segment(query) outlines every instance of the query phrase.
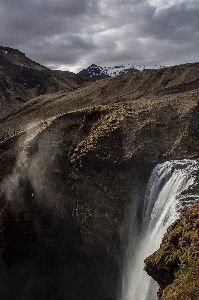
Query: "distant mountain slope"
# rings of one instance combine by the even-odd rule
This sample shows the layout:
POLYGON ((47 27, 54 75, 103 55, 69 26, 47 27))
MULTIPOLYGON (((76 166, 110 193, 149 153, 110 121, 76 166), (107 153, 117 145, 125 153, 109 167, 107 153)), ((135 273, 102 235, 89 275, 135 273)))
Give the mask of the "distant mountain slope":
POLYGON ((78 87, 88 83, 89 82, 85 80, 73 73, 65 71, 61 71, 51 70, 37 63, 26 57, 24 53, 23 53, 18 50, 7 47, 0 46, 0 106, 1 116, 7 114, 14 108, 20 107, 24 102, 42 94, 51 93, 56 91, 65 90, 70 90, 78 87))
POLYGON ((108 78, 118 75, 146 70, 151 69, 149 70, 153 69, 166 68, 163 66, 159 66, 155 65, 151 66, 134 66, 131 64, 127 64, 117 65, 113 67, 109 66, 110 67, 102 67, 95 64, 92 64, 86 69, 81 70, 78 74, 80 76, 84 78, 91 78, 99 80, 101 79, 108 78))
POLYGON ((112 67, 102 67, 95 64, 92 64, 86 69, 81 70, 78 74, 80 76, 84 78, 86 78, 101 79, 108 78, 116 75, 120 75, 126 73, 136 72, 139 71, 139 70, 128 64, 129 65, 120 65, 112 67))

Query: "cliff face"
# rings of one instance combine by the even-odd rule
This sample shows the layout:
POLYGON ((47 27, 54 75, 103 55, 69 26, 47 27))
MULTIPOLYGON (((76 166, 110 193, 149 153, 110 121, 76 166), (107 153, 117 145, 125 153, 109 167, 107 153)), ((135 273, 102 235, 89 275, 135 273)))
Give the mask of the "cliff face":
MULTIPOLYGON (((121 263, 120 231, 125 219, 129 204, 135 201, 135 209, 138 216, 146 186, 151 171, 155 164, 169 159, 198 157, 199 149, 198 117, 199 109, 199 92, 196 84, 186 83, 189 88, 184 92, 176 93, 182 84, 175 84, 175 93, 169 95, 141 97, 141 88, 136 82, 132 89, 140 90, 139 97, 126 91, 131 87, 133 75, 126 75, 94 83, 84 89, 66 93, 59 93, 35 99, 24 105, 22 110, 1 121, 0 167, 1 224, 1 280, 4 284, 0 288, 1 294, 9 299, 14 294, 27 299, 116 299, 121 263), (117 99, 115 90, 117 86, 119 95, 117 99)), ((180 73, 179 78, 186 77, 180 73)), ((187 78, 180 81, 185 82, 187 78)))
POLYGON ((145 260, 145 269, 149 275, 150 275, 159 283, 160 287, 158 295, 158 299, 199 299, 199 293, 198 289, 199 279, 199 253, 198 248, 199 226, 199 205, 197 204, 183 213, 182 218, 178 220, 168 228, 167 232, 164 237, 159 249, 153 254, 145 260))

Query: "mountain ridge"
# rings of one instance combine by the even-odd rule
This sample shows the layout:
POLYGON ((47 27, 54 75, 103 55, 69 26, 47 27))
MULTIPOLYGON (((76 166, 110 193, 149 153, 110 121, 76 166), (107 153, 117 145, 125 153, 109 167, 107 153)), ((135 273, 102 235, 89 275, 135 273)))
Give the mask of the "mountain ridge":
POLYGON ((98 80, 106 78, 109 78, 118 75, 146 70, 150 70, 154 69, 165 68, 165 66, 159 66, 155 65, 151 66, 135 66, 131 64, 126 64, 116 65, 112 67, 111 66, 107 67, 103 67, 95 64, 91 64, 90 66, 85 69, 82 70, 78 73, 77 74, 82 77, 85 78, 92 78, 98 80))
POLYGON ((9 113, 12 109, 19 108, 23 105, 22 104, 35 97, 44 94, 46 94, 61 90, 70 90, 89 83, 89 81, 82 78, 72 72, 51 70, 33 61, 25 56, 25 54, 16 49, 0 46, 0 87, 1 85, 0 94, 0 107, 1 115, 5 115, 9 113))

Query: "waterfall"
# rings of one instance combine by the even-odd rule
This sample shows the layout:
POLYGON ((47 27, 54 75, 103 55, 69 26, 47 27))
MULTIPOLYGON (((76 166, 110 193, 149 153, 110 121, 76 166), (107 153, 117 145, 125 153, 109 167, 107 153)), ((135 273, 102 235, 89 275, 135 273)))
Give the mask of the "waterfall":
POLYGON ((180 211, 184 208, 192 205, 199 200, 199 194, 196 190, 195 185, 196 171, 199 170, 199 160, 185 160, 176 160, 170 161, 157 165, 152 172, 148 183, 145 195, 142 213, 142 219, 140 225, 134 214, 132 218, 129 231, 128 245, 124 256, 124 265, 122 285, 122 300, 153 300, 157 299, 158 284, 143 270, 144 264, 144 259, 159 248, 162 238, 167 229, 180 215, 180 211))

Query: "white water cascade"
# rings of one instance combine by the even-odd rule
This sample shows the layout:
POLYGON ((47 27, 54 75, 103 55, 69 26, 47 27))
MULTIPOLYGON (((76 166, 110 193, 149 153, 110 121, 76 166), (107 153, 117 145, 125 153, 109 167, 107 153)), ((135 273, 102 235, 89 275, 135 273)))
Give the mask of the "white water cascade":
POLYGON ((154 169, 150 177, 145 196, 142 214, 142 224, 139 223, 135 216, 132 217, 129 233, 128 243, 124 259, 125 263, 125 267, 123 271, 122 290, 121 300, 156 300, 158 287, 157 283, 143 270, 144 264, 144 259, 147 257, 159 248, 162 238, 167 229, 179 216, 182 208, 190 206, 199 201, 199 193, 195 191, 197 190, 195 181, 196 173, 199 169, 199 160, 186 160, 178 160, 170 161, 157 165, 154 169))

